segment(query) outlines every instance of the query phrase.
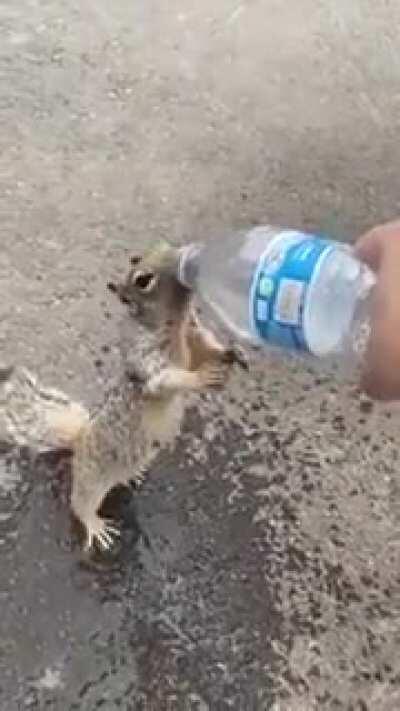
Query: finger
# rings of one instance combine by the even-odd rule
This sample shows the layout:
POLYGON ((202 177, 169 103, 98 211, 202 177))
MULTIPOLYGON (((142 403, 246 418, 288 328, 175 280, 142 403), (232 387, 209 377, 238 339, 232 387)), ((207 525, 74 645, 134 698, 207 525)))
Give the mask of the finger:
POLYGON ((376 272, 379 270, 382 253, 382 244, 374 229, 360 238, 355 245, 355 252, 358 258, 376 272))
POLYGON ((390 241, 392 249, 394 241, 400 245, 400 219, 374 228, 360 237, 355 245, 355 252, 359 259, 367 264, 375 271, 379 270, 381 266, 381 262, 387 250, 387 245, 390 241))
POLYGON ((391 366, 382 368, 379 355, 373 351, 369 353, 367 364, 362 375, 361 382, 361 386, 365 393, 375 400, 386 401, 392 401, 400 399, 400 380, 396 374, 396 370, 391 366))
MULTIPOLYGON (((400 297, 399 292, 392 288, 387 288, 387 281, 383 279, 378 282, 371 307, 371 318, 372 330, 366 353, 365 365, 362 380, 362 387, 373 399, 386 400, 392 400, 400 398, 400 322, 398 308, 400 297)), ((387 261, 382 269, 384 277, 388 267, 387 261)))

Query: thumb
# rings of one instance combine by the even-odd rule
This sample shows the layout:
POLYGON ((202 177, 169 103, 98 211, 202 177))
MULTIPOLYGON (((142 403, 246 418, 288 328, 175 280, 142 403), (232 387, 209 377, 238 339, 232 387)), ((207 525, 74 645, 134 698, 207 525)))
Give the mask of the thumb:
POLYGON ((378 271, 381 263, 382 253, 382 241, 380 237, 382 233, 377 229, 373 229, 358 239, 355 245, 355 253, 358 258, 376 272, 378 271))
MULTIPOLYGON (((364 262, 376 272, 380 269, 383 256, 387 251, 386 247, 393 244, 400 245, 400 220, 396 220, 377 227, 360 237, 355 246, 355 252, 359 259, 364 262)), ((389 253, 392 254, 392 247, 389 253)))

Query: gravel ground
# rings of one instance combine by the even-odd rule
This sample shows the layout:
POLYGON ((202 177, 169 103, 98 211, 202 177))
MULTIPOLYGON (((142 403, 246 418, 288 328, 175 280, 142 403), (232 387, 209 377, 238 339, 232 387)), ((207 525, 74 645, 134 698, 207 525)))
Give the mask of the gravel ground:
MULTIPOLYGON (((50 456, 37 463, 2 461, 0 496, 1 613, 0 618, 0 704, 3 711, 28 709, 132 711, 320 711, 397 711, 400 707, 400 634, 398 409, 370 404, 351 384, 339 385, 332 375, 271 358, 253 367, 250 378, 236 373, 227 392, 192 409, 177 449, 160 457, 139 494, 117 491, 107 505, 124 521, 121 545, 109 559, 84 559, 67 509, 69 461, 50 456)), ((117 0, 3 0, 0 5, 0 193, 1 197, 0 324, 1 360, 27 364, 49 382, 93 405, 117 366, 117 308, 105 292, 105 282, 123 267, 127 255, 162 235, 179 242, 194 238, 216 238, 223 227, 269 222, 321 229, 349 240, 365 227, 398 214, 400 56, 398 49, 399 4, 391 0, 298 0, 295 4, 276 0, 169 1, 117 0)))

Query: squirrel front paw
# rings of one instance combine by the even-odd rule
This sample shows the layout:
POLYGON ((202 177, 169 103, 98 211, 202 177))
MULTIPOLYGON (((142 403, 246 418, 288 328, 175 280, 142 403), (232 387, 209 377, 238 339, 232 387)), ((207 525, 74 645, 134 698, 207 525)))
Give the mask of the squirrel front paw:
POLYGON ((249 370, 249 363, 246 355, 244 351, 240 347, 236 346, 232 346, 224 349, 221 353, 220 360, 224 363, 228 365, 238 364, 241 368, 247 371, 249 370))
POLYGON ((222 362, 218 363, 207 363, 199 369, 198 374, 199 384, 200 388, 221 388, 226 384, 228 377, 228 367, 222 362))

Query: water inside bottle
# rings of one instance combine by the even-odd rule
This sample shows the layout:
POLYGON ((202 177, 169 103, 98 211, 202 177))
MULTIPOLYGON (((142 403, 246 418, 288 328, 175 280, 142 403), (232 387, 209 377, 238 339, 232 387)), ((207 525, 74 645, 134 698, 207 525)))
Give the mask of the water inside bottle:
POLYGON ((311 351, 318 356, 341 355, 352 359, 358 358, 360 349, 365 349, 368 338, 368 313, 365 306, 365 301, 371 290, 372 283, 371 278, 363 266, 352 255, 350 250, 341 247, 329 253, 324 262, 310 289, 308 297, 310 303, 307 325, 307 338, 311 351))
POLYGON ((249 297, 254 274, 258 261, 267 248, 270 241, 277 234, 275 229, 267 227, 256 227, 249 231, 245 230, 238 232, 234 239, 225 239, 223 235, 218 239, 213 241, 209 249, 205 251, 202 265, 198 278, 199 290, 205 297, 204 301, 210 305, 220 323, 225 326, 239 339, 252 343, 257 342, 257 338, 251 329, 249 314, 249 297))

